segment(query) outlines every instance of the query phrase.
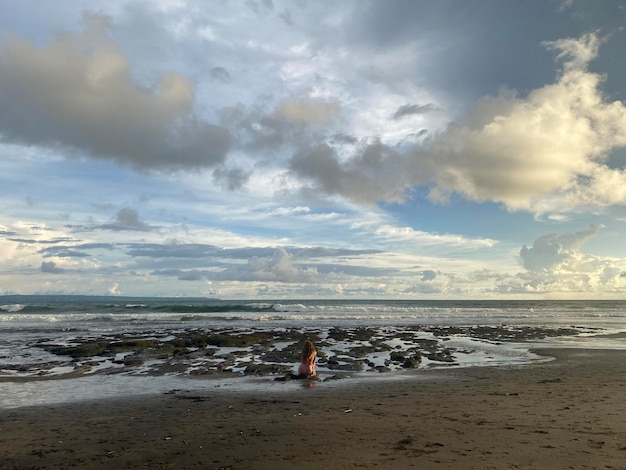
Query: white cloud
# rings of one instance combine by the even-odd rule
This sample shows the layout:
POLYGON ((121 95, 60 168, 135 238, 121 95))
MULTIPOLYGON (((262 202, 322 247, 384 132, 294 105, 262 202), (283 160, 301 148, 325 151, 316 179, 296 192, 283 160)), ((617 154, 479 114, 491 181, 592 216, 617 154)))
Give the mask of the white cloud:
POLYGON ((518 294, 543 294, 569 296, 591 296, 624 293, 619 281, 626 265, 626 260, 594 256, 582 251, 582 245, 599 232, 599 227, 591 226, 581 232, 561 234, 550 234, 539 237, 529 249, 525 244, 520 251, 520 258, 526 271, 512 276, 504 276, 496 282, 496 291, 501 293, 518 294))
POLYGON ((521 249, 520 254, 524 268, 532 272, 540 272, 546 270, 553 270, 571 264, 574 259, 579 255, 579 251, 584 242, 598 233, 598 227, 591 226, 587 229, 579 233, 561 235, 553 234, 546 235, 537 239, 529 249, 525 244, 521 249))
POLYGON ((566 211, 584 207, 626 204, 626 170, 608 167, 606 162, 612 150, 626 146, 626 106, 620 101, 608 101, 601 91, 602 77, 587 70, 588 62, 596 57, 601 40, 593 33, 578 38, 551 42, 547 46, 558 51, 559 58, 564 60, 563 70, 555 82, 534 90, 522 98, 512 91, 502 91, 499 96, 486 98, 477 103, 464 118, 405 152, 379 140, 366 141, 355 147, 349 159, 334 147, 323 144, 301 148, 291 160, 290 170, 315 188, 331 194, 339 194, 359 203, 370 204, 378 201, 403 202, 411 188, 418 186, 431 186, 430 198, 442 203, 455 193, 473 201, 491 201, 501 203, 510 210, 541 211, 566 211))
MULTIPOLYGON (((436 138, 426 152, 436 184, 430 195, 435 200, 445 199, 448 194, 455 192, 475 201, 497 201, 514 210, 570 210, 582 206, 601 206, 626 203, 626 174, 622 170, 608 168, 604 162, 613 149, 626 146, 626 107, 620 101, 606 102, 599 87, 602 77, 585 69, 589 61, 596 56, 599 40, 595 35, 586 35, 576 40, 572 39, 550 43, 550 47, 561 51, 559 56, 566 59, 564 71, 555 83, 533 91, 523 100, 510 93, 503 93, 497 98, 487 98, 477 105, 467 118, 436 138)), ((419 158, 423 149, 419 149, 415 156, 419 158)))
POLYGON ((294 265, 291 257, 284 248, 277 248, 271 258, 261 258, 255 257, 248 260, 247 264, 239 267, 227 269, 221 272, 217 277, 222 280, 231 279, 251 281, 281 282, 294 283, 298 282, 309 283, 317 282, 321 280, 319 275, 316 269, 312 268, 301 269, 294 265))
POLYGON ((413 242, 417 245, 424 246, 430 246, 434 245, 442 247, 445 246, 473 249, 484 248, 489 248, 495 246, 496 242, 495 240, 483 238, 473 239, 461 235, 447 234, 439 234, 419 231, 407 226, 403 227, 388 225, 382 225, 374 229, 375 236, 392 241, 409 242, 413 242))

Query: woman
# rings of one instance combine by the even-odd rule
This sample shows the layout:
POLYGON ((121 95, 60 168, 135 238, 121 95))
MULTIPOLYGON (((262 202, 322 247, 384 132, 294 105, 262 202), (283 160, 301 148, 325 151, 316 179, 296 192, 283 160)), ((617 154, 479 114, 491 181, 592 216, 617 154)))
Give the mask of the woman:
POLYGON ((315 363, 317 355, 317 352, 313 344, 310 340, 306 340, 303 346, 302 353, 301 362, 298 369, 298 374, 301 376, 316 376, 316 365, 315 363))

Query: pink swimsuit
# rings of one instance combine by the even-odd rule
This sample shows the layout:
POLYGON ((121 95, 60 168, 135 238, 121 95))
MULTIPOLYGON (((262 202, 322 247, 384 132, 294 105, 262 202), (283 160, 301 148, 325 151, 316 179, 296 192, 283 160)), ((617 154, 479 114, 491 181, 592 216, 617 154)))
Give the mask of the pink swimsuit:
POLYGON ((311 362, 313 363, 300 363, 298 370, 298 374, 301 375, 316 375, 316 370, 315 361, 311 362))

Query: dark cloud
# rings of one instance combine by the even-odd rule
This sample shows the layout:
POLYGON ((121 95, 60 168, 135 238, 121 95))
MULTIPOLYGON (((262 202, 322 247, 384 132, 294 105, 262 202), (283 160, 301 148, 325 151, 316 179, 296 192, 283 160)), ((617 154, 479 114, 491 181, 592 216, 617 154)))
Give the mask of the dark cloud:
POLYGON ((46 273, 59 274, 65 272, 65 270, 61 268, 57 267, 56 263, 52 261, 48 261, 50 262, 42 262, 40 270, 42 271, 40 272, 46 273))
POLYGON ((197 281, 201 280, 206 276, 200 271, 196 270, 192 270, 190 271, 182 272, 178 277, 179 280, 184 281, 197 281))
POLYGON ((109 19, 98 15, 87 15, 85 30, 79 35, 60 35, 43 47, 13 36, 8 36, 0 45, 0 134, 5 142, 74 149, 77 154, 112 160, 120 164, 142 170, 157 169, 165 170, 209 167, 224 161, 231 145, 231 137, 226 129, 200 120, 193 114, 194 88, 186 78, 176 73, 164 74, 149 88, 139 86, 133 82, 133 72, 126 56, 109 39, 109 19))
POLYGON ((274 11, 274 6, 272 0, 263 0, 259 1, 253 0, 246 0, 246 4, 255 14, 260 15, 266 13, 270 13, 274 11))
POLYGON ((409 146, 413 146, 416 141, 422 141, 428 137, 429 133, 427 129, 423 128, 415 132, 411 133, 407 135, 398 142, 400 146, 408 144, 409 146))
MULTIPOLYGON (((34 239, 16 238, 8 238, 12 241, 20 243, 30 244, 53 245, 70 241, 74 241, 74 239, 70 237, 61 237, 48 240, 38 240, 34 239)), ((2 235, 1 231, 0 235, 2 235)))
POLYGON ((421 281, 430 281, 434 280, 437 276, 437 274, 435 271, 431 270, 425 270, 420 274, 422 274, 422 278, 421 281))
MULTIPOLYGON (((273 256, 278 248, 274 247, 258 247, 227 249, 212 245, 198 244, 173 243, 169 244, 132 244, 127 252, 129 256, 138 257, 161 258, 178 258, 183 259, 188 258, 199 259, 218 258, 226 260, 247 260, 253 258, 268 258, 273 256)), ((288 246, 280 248, 288 251, 294 257, 298 259, 352 257, 363 255, 380 253, 380 250, 364 250, 338 249, 322 247, 309 247, 305 248, 288 246)))
POLYGON ((376 140, 372 142, 364 142, 356 150, 351 159, 342 161, 334 148, 326 144, 300 149, 289 162, 290 171, 311 184, 306 188, 313 195, 317 190, 327 194, 344 196, 358 203, 369 205, 378 201, 399 202, 403 201, 407 191, 417 180, 410 181, 411 173, 408 166, 403 168, 404 157, 391 147, 376 140))
POLYGON ((231 81, 231 77, 229 73, 226 68, 220 67, 215 67, 210 70, 210 76, 212 80, 218 81, 222 83, 228 83, 231 81))
MULTIPOLYGON (((453 90, 457 97, 475 99, 490 93, 502 86, 525 90, 539 86, 553 77, 553 65, 550 57, 543 54, 536 39, 555 39, 566 34, 567 18, 558 13, 558 2, 543 1, 509 2, 470 0, 459 2, 447 0, 432 2, 425 0, 398 0, 393 2, 368 2, 365 7, 354 11, 353 27, 348 30, 349 40, 370 53, 391 51, 408 44, 420 44, 423 39, 432 47, 427 50, 420 49, 420 60, 407 63, 407 68, 432 89, 453 90), (528 34, 531 27, 535 34, 528 34)), ((577 34, 590 30, 582 28, 577 34)))
POLYGON ((286 9, 280 13, 279 12, 279 16, 287 25, 291 26, 295 25, 290 10, 286 9))
POLYGON ((231 128, 236 141, 237 145, 245 150, 257 152, 262 152, 266 150, 274 151, 291 140, 293 133, 297 131, 284 120, 276 117, 266 110, 258 107, 249 108, 241 104, 224 108, 219 111, 220 121, 223 126, 231 128))
POLYGON ((191 259, 205 258, 211 256, 217 256, 221 253, 221 249, 212 245, 194 244, 182 244, 175 243, 171 244, 135 244, 127 251, 128 255, 135 257, 164 258, 193 258, 191 259))
POLYGON ((212 174, 213 178, 225 189, 232 191, 242 188, 246 184, 250 177, 250 173, 240 168, 228 167, 221 165, 214 170, 212 174))
POLYGON ((152 230, 152 227, 140 220, 138 212, 134 209, 130 208, 121 208, 118 212, 113 223, 100 226, 101 229, 120 231, 148 231, 152 230))
POLYGON ((111 250, 115 249, 118 245, 110 243, 83 243, 73 247, 75 248, 83 250, 91 250, 102 249, 111 250))
POLYGON ((305 258, 339 257, 352 257, 356 256, 376 254, 381 252, 380 250, 368 249, 359 250, 353 249, 341 249, 322 247, 312 247, 308 248, 292 247, 286 247, 294 256, 305 258))
POLYGON ((436 110, 438 108, 432 104, 421 105, 413 104, 407 104, 402 106, 393 114, 392 119, 397 120, 407 116, 414 115, 425 114, 436 110))
POLYGON ((78 251, 68 247, 58 246, 53 247, 48 247, 43 249, 38 252, 46 258, 49 257, 72 258, 85 258, 90 256, 89 254, 83 251, 78 251))
MULTIPOLYGON (((333 131, 333 126, 341 117, 341 108, 337 100, 331 99, 324 100, 312 98, 305 94, 284 99, 272 107, 259 105, 247 106, 240 103, 236 105, 222 108, 218 113, 221 125, 230 129, 235 141, 235 145, 247 152, 251 156, 258 159, 262 156, 270 156, 275 163, 277 151, 285 148, 290 149, 325 139, 325 131, 333 131)), ((353 141, 349 136, 343 135, 344 142, 353 141)), ((336 139, 342 139, 339 134, 336 139)))
POLYGON ((290 163, 290 168, 297 176, 318 182, 323 190, 327 193, 332 194, 340 194, 344 192, 343 186, 345 179, 341 173, 346 173, 341 167, 334 150, 327 145, 323 144, 312 148, 304 149, 295 154, 290 163))
POLYGON ((170 277, 174 277, 182 281, 200 281, 210 276, 212 274, 206 271, 194 270, 167 269, 169 270, 161 270, 153 271, 152 274, 158 276, 170 277))
POLYGON ((340 144, 345 144, 354 145, 358 143, 358 139, 356 137, 342 133, 337 133, 332 136, 330 140, 332 142, 340 144))

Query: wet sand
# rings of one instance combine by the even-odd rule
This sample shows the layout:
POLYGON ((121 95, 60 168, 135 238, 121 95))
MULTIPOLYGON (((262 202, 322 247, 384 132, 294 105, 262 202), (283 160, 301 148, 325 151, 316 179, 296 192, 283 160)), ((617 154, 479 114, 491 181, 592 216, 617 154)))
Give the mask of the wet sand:
POLYGON ((106 469, 150 468, 155 469, 293 469, 395 468, 476 469, 626 469, 626 351, 565 349, 548 351, 555 361, 518 366, 423 370, 412 371, 416 378, 405 380, 374 380, 336 384, 318 383, 310 388, 289 383, 277 384, 276 392, 250 393, 179 392, 162 395, 55 406, 0 411, 0 469, 66 469, 71 468, 106 469))

